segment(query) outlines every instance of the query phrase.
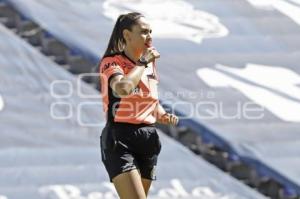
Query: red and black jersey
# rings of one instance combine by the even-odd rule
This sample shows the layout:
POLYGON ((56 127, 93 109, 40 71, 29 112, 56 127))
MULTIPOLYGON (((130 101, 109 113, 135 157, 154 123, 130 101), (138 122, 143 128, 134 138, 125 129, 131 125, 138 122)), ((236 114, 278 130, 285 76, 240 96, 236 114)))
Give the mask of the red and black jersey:
POLYGON ((151 63, 145 70, 137 86, 131 94, 125 97, 119 97, 111 88, 109 84, 111 78, 117 75, 126 75, 137 65, 124 54, 116 54, 108 57, 104 57, 101 62, 99 68, 100 66, 101 91, 103 102, 104 111, 107 116, 107 120, 110 122, 118 122, 138 124, 144 123, 147 124, 152 124, 156 122, 155 112, 158 104, 158 93, 157 88, 158 80, 157 73, 155 65, 151 63))

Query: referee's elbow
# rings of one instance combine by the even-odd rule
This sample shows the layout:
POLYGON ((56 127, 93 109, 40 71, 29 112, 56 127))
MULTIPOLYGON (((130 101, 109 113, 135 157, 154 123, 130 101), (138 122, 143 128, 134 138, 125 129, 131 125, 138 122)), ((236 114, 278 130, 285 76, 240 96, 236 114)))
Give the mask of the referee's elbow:
POLYGON ((130 95, 131 92, 124 89, 119 89, 121 90, 117 90, 116 93, 117 95, 121 97, 125 97, 129 95, 130 95))
POLYGON ((123 97, 127 96, 131 94, 133 89, 131 84, 129 84, 126 82, 119 82, 116 86, 115 90, 116 94, 123 97))

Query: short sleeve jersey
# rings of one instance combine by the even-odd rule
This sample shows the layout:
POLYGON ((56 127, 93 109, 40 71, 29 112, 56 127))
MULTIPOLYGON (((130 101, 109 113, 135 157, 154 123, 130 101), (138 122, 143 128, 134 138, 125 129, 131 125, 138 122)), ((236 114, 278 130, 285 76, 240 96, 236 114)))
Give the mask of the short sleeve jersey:
POLYGON ((155 111, 158 104, 158 93, 157 89, 158 79, 157 72, 156 68, 154 64, 149 64, 142 75, 141 79, 136 87, 130 95, 124 97, 120 97, 111 89, 110 85, 110 81, 114 76, 121 75, 125 76, 134 68, 136 64, 129 58, 123 53, 103 58, 100 64, 100 68, 101 91, 104 111, 109 122, 122 122, 126 123, 139 124, 143 123, 148 124, 152 124, 156 122, 155 111))

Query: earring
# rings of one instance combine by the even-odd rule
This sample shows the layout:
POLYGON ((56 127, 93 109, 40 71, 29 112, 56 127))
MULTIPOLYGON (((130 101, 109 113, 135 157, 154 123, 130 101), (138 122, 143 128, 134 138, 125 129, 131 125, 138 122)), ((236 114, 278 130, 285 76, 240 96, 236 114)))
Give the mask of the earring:
POLYGON ((118 48, 120 52, 124 51, 125 47, 125 44, 123 42, 119 41, 118 42, 118 48))

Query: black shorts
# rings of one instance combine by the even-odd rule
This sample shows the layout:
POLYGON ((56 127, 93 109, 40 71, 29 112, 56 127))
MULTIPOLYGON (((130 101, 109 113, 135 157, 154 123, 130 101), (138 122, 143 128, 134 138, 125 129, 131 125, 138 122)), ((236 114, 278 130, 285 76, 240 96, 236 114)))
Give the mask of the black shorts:
POLYGON ((156 180, 155 169, 157 162, 157 157, 161 150, 161 143, 156 129, 153 125, 139 124, 115 123, 112 125, 106 125, 102 132, 100 137, 101 153, 102 160, 108 173, 111 183, 113 178, 122 173, 127 172, 134 169, 138 169, 140 173, 142 178, 153 180, 156 180))

